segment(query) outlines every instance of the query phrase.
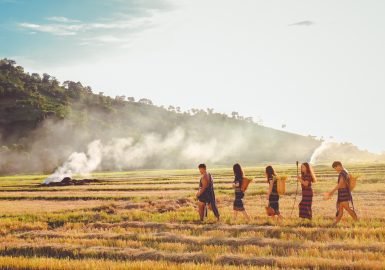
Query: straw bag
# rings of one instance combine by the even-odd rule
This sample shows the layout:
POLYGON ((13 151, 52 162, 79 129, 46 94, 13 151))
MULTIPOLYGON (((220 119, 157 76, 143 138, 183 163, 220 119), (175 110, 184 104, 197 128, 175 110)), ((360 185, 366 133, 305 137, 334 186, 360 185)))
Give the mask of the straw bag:
POLYGON ((353 191, 356 186, 357 182, 358 178, 359 180, 360 175, 353 174, 349 174, 349 187, 350 191, 353 191))
POLYGON ((252 180, 247 178, 243 178, 242 182, 241 191, 244 192, 246 191, 249 185, 252 181, 252 180))
POLYGON ((265 207, 266 211, 266 214, 269 216, 274 216, 275 214, 275 210, 272 208, 268 206, 265 207))
POLYGON ((278 176, 277 178, 276 176, 277 186, 277 191, 279 195, 284 195, 286 191, 286 181, 288 177, 286 176, 278 176))

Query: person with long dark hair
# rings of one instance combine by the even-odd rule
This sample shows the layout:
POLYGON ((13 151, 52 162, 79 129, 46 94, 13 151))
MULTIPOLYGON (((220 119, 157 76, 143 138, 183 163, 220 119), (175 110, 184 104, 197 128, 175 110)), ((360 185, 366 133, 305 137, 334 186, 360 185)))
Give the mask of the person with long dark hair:
POLYGON ((269 184, 268 193, 267 191, 268 209, 273 209, 273 213, 271 213, 271 216, 278 217, 281 221, 282 217, 279 208, 279 196, 277 188, 277 176, 273 167, 271 166, 267 166, 265 170, 266 177, 267 179, 267 183, 269 184))
POLYGON ((235 191, 235 197, 233 205, 234 216, 234 220, 237 218, 238 212, 241 212, 248 221, 250 220, 250 217, 247 212, 244 206, 243 197, 244 199, 244 190, 242 190, 242 185, 244 181, 248 181, 249 180, 245 178, 244 173, 240 164, 236 164, 233 166, 233 170, 235 178, 233 183, 233 187, 235 191))
POLYGON ((316 177, 314 173, 313 169, 309 163, 303 163, 301 166, 301 176, 298 176, 298 180, 301 184, 302 190, 302 199, 300 203, 299 204, 299 217, 302 218, 311 220, 312 218, 312 209, 313 193, 312 184, 316 182, 316 177))

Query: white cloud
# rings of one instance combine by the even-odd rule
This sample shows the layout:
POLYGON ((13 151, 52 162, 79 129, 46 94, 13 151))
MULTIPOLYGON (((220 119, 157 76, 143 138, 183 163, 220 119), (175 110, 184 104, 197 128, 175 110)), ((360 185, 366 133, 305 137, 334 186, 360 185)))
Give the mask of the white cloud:
POLYGON ((304 20, 306 21, 301 21, 294 23, 288 25, 290 26, 311 26, 315 24, 315 22, 308 20, 304 20))
POLYGON ((135 33, 157 26, 155 22, 159 15, 159 11, 151 10, 146 13, 146 16, 137 17, 120 15, 116 18, 111 18, 107 20, 88 22, 86 23, 64 17, 49 17, 48 20, 52 21, 52 23, 36 23, 26 22, 18 23, 20 27, 36 33, 47 33, 56 36, 78 36, 81 40, 80 44, 109 44, 126 42, 129 35, 135 33))
POLYGON ((40 32, 47 33, 59 36, 67 36, 76 35, 78 30, 76 27, 72 26, 61 25, 51 24, 41 25, 43 24, 25 23, 20 23, 19 26, 26 29, 33 30, 33 32, 40 32))
POLYGON ((107 35, 101 35, 103 36, 98 36, 88 39, 90 41, 94 41, 104 43, 118 43, 123 41, 126 39, 115 37, 117 36, 107 35))
POLYGON ((47 20, 56 22, 65 23, 71 23, 80 22, 80 20, 70 19, 66 17, 60 16, 54 16, 52 17, 48 17, 47 20))

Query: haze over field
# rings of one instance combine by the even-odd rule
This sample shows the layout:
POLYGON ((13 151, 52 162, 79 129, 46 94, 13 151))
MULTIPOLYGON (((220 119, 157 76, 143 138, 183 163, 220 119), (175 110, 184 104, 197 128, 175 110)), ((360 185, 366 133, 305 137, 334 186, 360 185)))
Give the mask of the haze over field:
POLYGON ((168 168, 190 168, 201 162, 205 162, 212 166, 229 166, 236 162, 240 162, 245 165, 253 165, 263 163, 292 163, 296 160, 318 163, 341 159, 345 162, 374 162, 384 161, 385 157, 360 150, 352 144, 329 141, 319 141, 314 138, 276 130, 253 122, 252 118, 244 117, 235 112, 231 116, 215 112, 211 109, 204 110, 194 109, 183 112, 177 107, 166 108, 153 105, 151 100, 143 99, 136 101, 131 97, 119 96, 115 98, 93 93, 91 88, 78 82, 68 81, 61 83, 48 74, 28 74, 12 60, 0 59, 0 173, 43 172, 47 173, 56 172, 46 181, 59 181, 65 177, 80 174, 86 176, 96 170, 113 170, 168 168))
POLYGON ((90 87, 84 86, 79 82, 66 81, 62 84, 48 74, 26 74, 21 66, 17 66, 12 60, 0 60, 0 151, 0 172, 51 172, 64 162, 64 166, 59 168, 56 175, 60 176, 81 173, 89 173, 95 170, 117 170, 147 168, 191 168, 201 161, 217 165, 229 165, 236 161, 252 164, 269 161, 289 162, 295 159, 308 159, 320 142, 312 138, 275 130, 253 122, 250 118, 244 117, 235 113, 231 116, 215 112, 211 109, 204 110, 194 109, 184 112, 177 107, 166 108, 153 105, 150 99, 137 100, 120 96, 113 98, 100 94, 94 94, 90 87))

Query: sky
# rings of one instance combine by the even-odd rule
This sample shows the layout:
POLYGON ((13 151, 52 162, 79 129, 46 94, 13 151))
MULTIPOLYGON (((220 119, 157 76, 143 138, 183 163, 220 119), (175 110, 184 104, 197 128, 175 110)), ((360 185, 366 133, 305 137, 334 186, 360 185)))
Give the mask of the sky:
POLYGON ((332 137, 337 141, 354 143, 363 149, 378 153, 385 151, 385 15, 385 1, 379 0, 148 0, 0 0, 0 56, 14 59, 29 72, 48 73, 62 81, 68 80, 79 81, 92 87, 96 93, 101 92, 112 96, 121 95, 150 98, 157 105, 174 105, 186 110, 193 108, 213 108, 217 112, 229 113, 236 111, 245 116, 250 116, 267 126, 301 134, 327 138, 332 137))

